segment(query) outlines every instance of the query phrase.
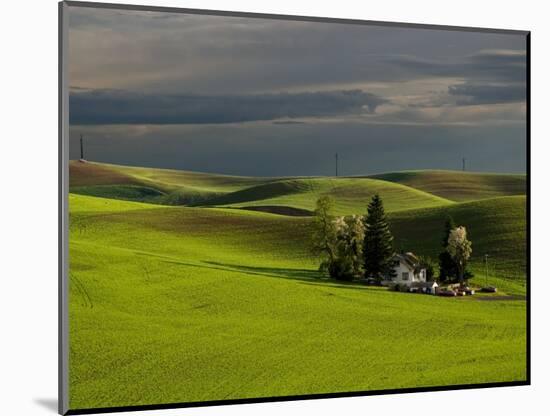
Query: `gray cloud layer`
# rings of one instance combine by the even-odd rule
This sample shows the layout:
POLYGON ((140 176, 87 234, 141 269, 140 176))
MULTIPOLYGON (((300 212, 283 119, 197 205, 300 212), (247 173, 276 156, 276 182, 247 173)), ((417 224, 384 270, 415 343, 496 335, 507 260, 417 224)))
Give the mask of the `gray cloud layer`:
POLYGON ((384 59, 390 64, 395 65, 404 70, 412 77, 449 77, 472 78, 485 81, 518 82, 525 82, 526 74, 526 55, 524 50, 480 50, 470 55, 459 56, 443 59, 428 59, 421 57, 405 55, 397 56, 387 55, 384 59))
POLYGON ((350 173, 427 167, 456 168, 463 155, 472 161, 472 169, 510 171, 525 169, 526 91, 526 39, 523 35, 305 22, 96 9, 70 6, 69 39, 71 154, 78 158, 78 134, 85 134, 90 159, 122 163, 241 174, 319 174, 335 151, 340 152, 350 173))
POLYGON ((207 96, 192 94, 171 95, 167 94, 148 94, 117 90, 77 90, 70 94, 70 123, 83 125, 90 124, 213 124, 309 117, 330 116, 359 113, 373 113, 378 106, 388 101, 373 94, 357 90, 299 93, 282 93, 276 94, 207 96))
MULTIPOLYGON (((508 50, 482 50, 471 55, 454 59, 449 61, 437 60, 430 60, 410 56, 388 57, 388 63, 407 69, 415 77, 451 77, 465 79, 464 83, 448 85, 448 97, 433 96, 428 105, 434 107, 445 105, 467 105, 496 104, 526 101, 526 56, 525 51, 508 50)), ((427 106, 415 103, 411 103, 411 106, 427 106)))
POLYGON ((449 87, 449 95, 455 96, 464 97, 456 101, 458 105, 499 104, 497 103, 518 102, 526 101, 526 86, 522 84, 514 85, 486 85, 464 84, 457 85, 453 85, 449 87))
POLYGON ((337 84, 364 82, 391 82, 436 76, 470 77, 485 69, 492 78, 504 63, 508 72, 512 66, 502 60, 523 59, 512 56, 494 56, 496 52, 505 50, 521 52, 525 50, 525 41, 521 36, 466 32, 335 24, 247 18, 134 12, 118 12, 110 10, 72 8, 70 23, 71 84, 92 88, 110 88, 157 92, 193 92, 203 94, 242 94, 283 91, 298 88, 311 91, 330 89, 348 89, 337 84), (487 57, 479 51, 487 51, 487 57))

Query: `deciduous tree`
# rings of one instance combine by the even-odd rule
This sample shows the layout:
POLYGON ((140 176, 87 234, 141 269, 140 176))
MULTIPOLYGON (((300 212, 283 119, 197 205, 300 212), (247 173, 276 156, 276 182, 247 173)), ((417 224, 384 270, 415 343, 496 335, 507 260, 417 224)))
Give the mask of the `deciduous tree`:
POLYGON ((350 281, 357 277, 361 276, 363 272, 363 257, 364 225, 361 216, 352 215, 347 217, 340 217, 336 219, 336 253, 337 255, 335 260, 329 269, 331 276, 337 279, 350 281))
POLYGON ((332 199, 328 196, 322 196, 317 200, 314 212, 312 244, 312 250, 315 255, 321 258, 320 270, 324 271, 328 270, 329 265, 333 263, 336 257, 336 227, 335 218, 332 212, 334 203, 332 199))
POLYGON ((449 235, 447 250, 456 264, 458 273, 458 278, 460 283, 464 282, 466 266, 472 252, 471 242, 467 238, 467 232, 465 227, 461 226, 454 229, 452 229, 449 235))

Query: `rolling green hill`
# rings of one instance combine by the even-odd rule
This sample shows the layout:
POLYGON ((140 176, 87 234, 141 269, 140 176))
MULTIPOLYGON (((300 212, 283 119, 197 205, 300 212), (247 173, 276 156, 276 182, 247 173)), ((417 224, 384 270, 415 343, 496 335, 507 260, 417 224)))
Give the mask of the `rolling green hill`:
POLYGON ((176 170, 134 167, 91 162, 71 161, 69 165, 70 192, 86 195, 146 202, 169 205, 181 205, 196 204, 210 198, 268 181, 270 178, 257 178, 221 175, 176 170))
POLYGON ((526 176, 517 174, 492 174, 433 170, 396 172, 362 177, 336 178, 327 177, 265 178, 234 176, 174 170, 112 165, 103 163, 70 161, 70 182, 71 192, 86 195, 168 205, 252 207, 291 207, 308 211, 313 209, 315 200, 321 195, 331 195, 336 199, 338 214, 363 213, 367 200, 378 191, 385 200, 388 211, 394 211, 449 204, 454 201, 469 201, 503 196, 524 195, 526 191, 526 176))
MULTIPOLYGON (((70 194, 70 408, 83 408, 257 397, 526 380, 526 305, 524 300, 480 301, 484 296, 452 299, 399 293, 384 289, 337 282, 322 277, 308 250, 311 219, 226 208, 164 206, 70 194)), ((392 228, 399 239, 413 235, 421 251, 432 252, 439 243, 441 215, 452 209, 457 221, 468 220, 475 246, 497 241, 507 248, 518 243, 522 232, 513 219, 521 214, 521 198, 500 198, 492 200, 391 213, 392 228), (490 222, 491 213, 502 216, 490 222)), ((513 251, 502 251, 493 256, 513 256, 513 251)))
POLYGON ((88 162, 82 163, 74 160, 69 162, 70 176, 70 186, 103 185, 123 184, 150 185, 160 190, 168 191, 183 186, 187 186, 210 192, 229 192, 266 181, 270 178, 262 178, 222 175, 187 171, 117 165, 94 162, 88 162))
POLYGON ((514 292, 525 293, 525 277, 527 264, 526 245, 526 196, 510 196, 456 204, 449 206, 406 211, 390 214, 391 228, 395 238, 395 248, 410 251, 437 259, 438 254, 441 250, 441 241, 443 237, 444 223, 447 216, 451 215, 457 224, 466 226, 473 251, 471 262, 480 282, 485 274, 484 255, 489 254, 489 273, 500 278, 498 286, 508 283, 517 283, 508 288, 514 292))
POLYGON ((457 171, 429 170, 421 170, 417 171, 406 171, 372 175, 371 178, 403 184, 453 201, 465 201, 502 196, 521 195, 526 194, 526 176, 522 174, 502 174, 476 173, 457 171))
POLYGON ((279 180, 241 190, 205 201, 202 205, 217 206, 244 207, 267 206, 287 206, 312 211, 315 207, 316 200, 321 196, 328 195, 332 197, 335 203, 335 213, 339 215, 362 214, 366 211, 366 206, 374 194, 378 193, 383 196, 386 209, 390 212, 408 209, 446 205, 451 204, 448 200, 398 184, 365 178, 305 178, 297 179, 279 180))
POLYGON ((368 178, 332 178, 328 177, 296 178, 256 178, 220 175, 171 170, 121 166, 89 162, 83 163, 74 160, 70 164, 70 188, 72 193, 84 195, 168 205, 207 206, 222 206, 240 208, 262 209, 266 211, 282 211, 276 207, 291 207, 299 211, 286 211, 305 213, 314 209, 316 200, 322 195, 331 195, 335 201, 336 213, 340 215, 364 213, 369 200, 376 193, 380 193, 384 199, 386 208, 389 212, 401 210, 452 204, 449 200, 400 184, 368 178))
MULTIPOLYGON (((452 215, 459 224, 466 225, 474 245, 472 265, 478 275, 484 275, 483 256, 489 254, 491 274, 505 278, 509 281, 524 282, 526 263, 525 196, 488 198, 492 193, 513 194, 525 190, 525 176, 436 171, 416 171, 393 173, 375 176, 386 179, 356 178, 253 178, 199 173, 182 171, 122 166, 88 162, 84 163, 72 161, 70 165, 71 192, 119 200, 140 201, 156 204, 196 206, 194 217, 202 219, 201 210, 207 207, 243 208, 254 214, 269 212, 290 216, 309 216, 321 194, 333 196, 337 215, 364 214, 368 202, 374 193, 380 194, 391 217, 396 249, 408 250, 437 259, 443 226, 446 215, 452 215), (414 188, 425 189, 457 199, 479 196, 482 200, 463 203, 457 203, 414 188), (395 182, 406 182, 409 187, 395 182)), ((524 287, 511 287, 514 292, 524 292, 524 287)))
POLYGON ((483 175, 452 172, 405 172, 361 178, 253 178, 91 163, 70 162, 70 404, 72 408, 223 399, 524 380, 526 376, 526 305, 524 300, 526 263, 526 198, 522 194, 526 178, 519 175, 483 175), (466 226, 474 246, 470 267, 477 275, 473 283, 484 284, 484 255, 489 254, 489 283, 498 286, 502 295, 517 295, 508 299, 483 295, 453 299, 397 293, 389 290, 329 280, 317 270, 319 261, 310 254, 311 212, 321 194, 334 197, 337 215, 363 213, 374 192, 382 195, 397 248, 437 259, 445 220, 450 213, 458 224, 466 226))

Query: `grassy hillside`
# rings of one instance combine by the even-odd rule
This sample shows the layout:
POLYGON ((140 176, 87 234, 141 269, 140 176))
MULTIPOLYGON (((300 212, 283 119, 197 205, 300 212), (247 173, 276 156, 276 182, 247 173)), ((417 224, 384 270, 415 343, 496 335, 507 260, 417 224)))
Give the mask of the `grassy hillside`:
POLYGON ((362 178, 310 178, 308 179, 292 179, 275 181, 234 192, 206 201, 204 205, 230 206, 235 207, 272 206, 287 206, 312 211, 315 207, 316 200, 323 195, 328 195, 332 197, 335 203, 335 213, 341 215, 365 213, 367 204, 375 193, 382 194, 387 212, 424 207, 438 206, 452 204, 448 200, 401 185, 377 180, 362 178))
POLYGON ((134 167, 91 162, 82 163, 78 161, 71 161, 69 167, 70 186, 71 192, 86 195, 171 205, 180 205, 195 204, 216 196, 268 181, 269 179, 221 175, 176 170, 134 167))
MULTIPOLYGON (((321 278, 307 249, 310 219, 233 209, 162 206, 77 195, 70 195, 70 404, 71 408, 194 401, 316 393, 520 380, 526 377, 525 301, 481 301, 475 298, 452 299, 397 293, 381 289, 341 283, 321 278)), ((493 208, 482 205, 475 207, 464 204, 450 207, 398 212, 391 216, 404 236, 413 232, 429 233, 416 226, 420 212, 435 232, 438 209, 456 209, 457 221, 472 210, 479 216, 493 208)), ((502 199, 504 210, 517 209, 515 200, 502 199)), ((511 224, 510 231, 498 237, 504 239, 520 235, 511 224)), ((481 231, 484 220, 472 225, 472 233, 481 231)), ((498 223, 483 232, 489 234, 498 228, 498 223)))
POLYGON ((83 163, 76 161, 70 161, 70 186, 100 185, 107 184, 150 184, 161 190, 168 190, 177 188, 184 185, 213 192, 229 192, 269 180, 269 178, 260 178, 224 175, 177 170, 117 165, 94 162, 83 163))
POLYGON ((522 174, 500 174, 476 173, 457 171, 429 170, 407 171, 388 173, 369 176, 373 178, 405 185, 454 201, 465 201, 503 196, 522 195, 526 194, 526 176, 522 174))
MULTIPOLYGON (((454 203, 446 199, 397 183, 366 178, 249 178, 159 169, 141 168, 92 163, 71 162, 71 191, 86 195, 97 195, 107 198, 173 205, 184 203, 189 206, 243 208, 257 212, 269 212, 292 216, 308 216, 314 208, 316 199, 323 195, 331 195, 336 203, 336 214, 340 215, 365 212, 366 205, 374 193, 381 193, 386 209, 392 216, 392 226, 396 239, 396 249, 409 250, 436 258, 439 251, 443 223, 447 215, 452 215, 459 224, 466 225, 474 242, 473 267, 480 272, 484 254, 489 254, 491 273, 497 276, 504 276, 509 280, 524 280, 526 263, 525 248, 525 196, 519 196, 484 199, 467 203, 454 203)), ((510 193, 519 192, 526 183, 523 175, 501 175, 435 171, 417 171, 380 175, 388 179, 409 183, 420 188, 444 187, 452 198, 468 193, 487 196, 493 192, 510 193)))
POLYGON ((451 215, 457 224, 466 226, 469 234, 469 238, 473 243, 472 266, 480 277, 485 275, 485 269, 483 265, 483 258, 485 254, 489 255, 490 273, 503 279, 520 282, 521 288, 515 287, 515 290, 524 291, 527 256, 526 255, 526 196, 511 196, 464 203, 443 207, 405 211, 390 215, 391 229, 395 236, 395 247, 410 250, 416 253, 432 256, 435 260, 441 249, 440 245, 443 236, 444 222, 447 215, 451 215))
POLYGON ((121 166, 86 162, 71 161, 70 166, 70 186, 71 192, 84 195, 168 205, 207 206, 221 206, 258 209, 269 211, 282 212, 278 207, 291 207, 303 215, 314 209, 316 200, 322 195, 331 195, 336 203, 336 213, 340 215, 364 213, 368 202, 375 193, 379 193, 383 196, 388 212, 425 207, 429 207, 451 204, 449 200, 399 184, 367 178, 256 178, 220 175, 171 170, 121 166))

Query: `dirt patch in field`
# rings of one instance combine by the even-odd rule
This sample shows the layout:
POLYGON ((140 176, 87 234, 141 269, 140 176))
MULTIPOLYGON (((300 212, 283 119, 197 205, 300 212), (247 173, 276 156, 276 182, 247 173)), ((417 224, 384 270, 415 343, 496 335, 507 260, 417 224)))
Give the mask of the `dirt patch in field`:
POLYGON ((122 174, 112 169, 93 163, 87 162, 83 163, 78 161, 71 161, 69 164, 69 185, 72 186, 108 185, 119 184, 117 185, 130 184, 140 185, 139 181, 127 175, 122 174))

